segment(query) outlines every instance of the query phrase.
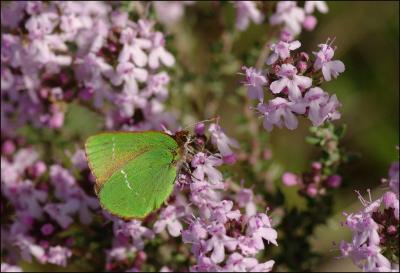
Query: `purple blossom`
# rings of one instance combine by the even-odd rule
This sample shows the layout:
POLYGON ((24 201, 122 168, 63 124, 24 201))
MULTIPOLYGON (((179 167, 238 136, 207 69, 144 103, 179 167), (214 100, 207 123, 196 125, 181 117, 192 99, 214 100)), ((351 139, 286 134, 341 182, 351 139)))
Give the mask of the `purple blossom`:
POLYGON ((184 207, 178 207, 171 205, 169 205, 162 211, 159 217, 159 218, 154 224, 153 230, 154 230, 156 234, 161 232, 167 228, 169 234, 174 237, 178 237, 180 235, 183 228, 182 223, 178 219, 185 215, 184 207))
POLYGON ((298 49, 301 45, 301 44, 298 40, 290 42, 280 41, 277 43, 272 44, 270 48, 274 52, 267 58, 266 62, 269 66, 270 65, 274 64, 280 57, 281 60, 285 60, 286 58, 290 57, 290 51, 291 51, 298 49))
POLYGON ((23 272, 21 268, 15 265, 11 265, 6 263, 1 263, 1 272, 23 272))
POLYGON ((143 49, 149 49, 151 46, 151 41, 137 37, 137 33, 131 28, 125 28, 121 33, 120 43, 124 45, 118 57, 118 61, 121 63, 125 63, 131 61, 132 61, 139 67, 144 67, 147 63, 147 56, 143 49))
POLYGON ((252 21, 256 24, 261 24, 264 18, 264 16, 256 7, 255 3, 251 1, 236 1, 233 3, 236 9, 236 28, 242 31, 246 29, 251 21, 252 21))
POLYGON ((41 227, 41 231, 43 235, 47 236, 52 234, 54 231, 54 226, 52 224, 48 223, 46 224, 41 227))
POLYGON ((329 10, 327 5, 325 1, 305 1, 305 4, 304 9, 307 14, 312 14, 316 8, 319 12, 323 13, 327 13, 329 10))
POLYGON ((150 229, 142 225, 142 222, 137 220, 132 220, 128 222, 123 222, 125 221, 117 219, 114 223, 114 234, 117 236, 122 236, 126 238, 130 238, 132 240, 132 244, 136 249, 141 250, 143 249, 144 245, 144 240, 147 239, 153 239, 154 237, 154 232, 150 229))
POLYGON ((208 182, 214 185, 222 185, 222 174, 214 167, 222 165, 222 160, 214 155, 208 156, 203 153, 197 153, 193 158, 191 164, 195 169, 192 174, 194 178, 195 178, 199 181, 203 181, 207 177, 208 182))
POLYGON ((282 182, 283 180, 284 185, 289 186, 293 186, 298 184, 299 183, 299 179, 297 175, 294 174, 289 172, 285 172, 282 177, 282 182))
POLYGON ((256 245, 262 249, 264 248, 264 243, 263 245, 262 239, 264 239, 271 243, 275 245, 278 245, 276 240, 277 238, 277 232, 272 227, 269 219, 267 215, 263 213, 257 213, 257 214, 251 217, 250 217, 248 226, 247 230, 247 234, 253 236, 254 239, 259 243, 256 245))
POLYGON ((338 175, 332 175, 328 177, 326 182, 327 186, 331 188, 335 188, 339 187, 342 183, 342 177, 338 175))
POLYGON ((152 38, 152 48, 149 54, 149 67, 153 69, 156 69, 160 66, 160 62, 169 67, 173 66, 175 62, 175 59, 172 54, 165 50, 164 45, 165 47, 165 42, 164 35, 160 32, 155 32, 152 38))
POLYGON ((220 125, 214 123, 209 126, 209 131, 211 134, 211 138, 214 145, 216 145, 222 156, 225 163, 230 157, 234 156, 234 154, 231 148, 231 147, 235 148, 239 148, 239 145, 237 141, 231 138, 227 137, 227 136, 223 131, 220 125))
POLYGON ((185 243, 195 244, 199 244, 200 242, 208 237, 208 232, 206 228, 204 223, 203 223, 198 219, 194 219, 190 224, 188 228, 182 232, 182 238, 185 243))
POLYGON ((184 14, 184 11, 185 5, 189 5, 193 3, 195 1, 154 1, 153 3, 157 18, 160 22, 165 24, 167 25, 171 25, 175 23, 181 19, 184 14))
POLYGON ((56 204, 54 203, 49 203, 45 205, 44 210, 53 219, 64 229, 68 228, 73 222, 74 221, 70 214, 72 214, 79 210, 79 203, 74 200, 69 201, 71 202, 65 203, 56 204))
POLYGON ((332 45, 328 44, 321 44, 317 46, 320 47, 320 51, 314 53, 316 57, 316 59, 314 63, 314 69, 318 71, 318 70, 322 69, 323 76, 326 81, 330 81, 332 77, 335 78, 341 73, 345 71, 345 68, 344 63, 338 60, 332 60, 334 53, 335 49, 330 46, 332 45))
POLYGON ((232 219, 238 220, 241 216, 241 214, 239 210, 232 210, 233 206, 233 202, 228 200, 224 200, 212 206, 211 207, 210 221, 215 221, 219 223, 225 224, 228 220, 234 220, 232 219))
POLYGON ((398 271, 398 264, 391 263, 388 258, 384 256, 383 248, 385 248, 388 241, 383 239, 386 232, 390 233, 393 226, 389 226, 393 218, 399 219, 399 203, 398 198, 393 192, 387 192, 381 197, 374 201, 371 200, 371 195, 369 201, 364 200, 359 194, 359 198, 365 208, 356 213, 346 214, 346 225, 353 233, 353 237, 350 243, 342 241, 340 245, 340 249, 343 257, 348 257, 352 259, 353 263, 365 272, 398 271), (381 211, 381 204, 386 208, 394 208, 394 210, 387 210, 381 211))
POLYGON ((255 214, 256 214, 257 209, 253 199, 254 199, 254 195, 252 190, 248 189, 242 188, 236 195, 235 199, 239 206, 239 207, 244 208, 245 208, 246 214, 247 216, 251 216, 255 214))
POLYGON ((292 102, 280 97, 274 99, 269 101, 268 105, 259 107, 259 108, 264 115, 264 127, 268 132, 272 131, 274 125, 282 129, 283 123, 288 129, 293 130, 298 127, 298 121, 294 113, 302 114, 305 112, 305 108, 303 104, 299 103, 292 102))
POLYGON ((244 66, 241 70, 244 70, 246 75, 246 79, 243 83, 247 88, 247 93, 249 98, 252 99, 257 99, 261 101, 261 103, 264 99, 264 94, 263 87, 267 85, 268 82, 266 78, 262 74, 261 72, 256 70, 255 68, 251 67, 248 68, 244 66))
POLYGON ((199 256, 198 262, 196 265, 191 267, 190 270, 192 272, 221 272, 222 270, 222 268, 218 265, 213 262, 210 258, 205 256, 201 256, 200 258, 199 256))
POLYGON ((307 30, 307 31, 311 31, 314 30, 317 24, 317 19, 316 17, 312 15, 307 15, 309 16, 306 16, 303 22, 303 28, 307 30))
POLYGON ((14 243, 21 251, 21 257, 26 261, 31 262, 32 260, 32 256, 36 258, 39 262, 43 263, 45 262, 47 257, 46 256, 45 250, 40 246, 34 243, 34 239, 30 237, 25 236, 21 234, 20 234, 16 236, 14 243))
POLYGON ((79 149, 75 151, 75 152, 71 157, 71 161, 73 165, 77 168, 81 170, 89 168, 88 167, 88 166, 85 153, 83 149, 79 149))
POLYGON ((270 87, 271 91, 275 94, 280 93, 286 88, 287 88, 290 99, 295 101, 299 100, 302 96, 301 91, 310 88, 312 83, 312 79, 308 77, 304 76, 297 75, 297 68, 290 64, 283 64, 280 70, 276 75, 281 78, 271 83, 270 87))
POLYGON ((259 264, 257 260, 257 259, 250 257, 244 257, 238 253, 233 253, 228 259, 225 267, 223 268, 228 272, 267 272, 271 271, 274 264, 274 261, 267 261, 269 262, 259 264))
POLYGON ((269 19, 270 24, 273 25, 283 24, 288 31, 294 35, 298 35, 301 31, 301 25, 304 20, 305 16, 305 12, 302 8, 298 7, 295 1, 279 1, 277 5, 276 12, 269 19))
POLYGON ((305 95, 304 100, 305 104, 309 107, 308 117, 312 122, 314 126, 318 126, 322 124, 326 119, 334 120, 340 118, 340 113, 336 110, 340 105, 335 95, 329 98, 329 95, 320 88, 318 87, 311 88, 305 95))
POLYGON ((48 263, 54 264, 56 265, 65 267, 67 264, 67 259, 72 256, 72 252, 67 248, 59 246, 55 246, 57 247, 50 247, 47 255, 47 259, 48 263))
POLYGON ((237 241, 233 238, 226 235, 225 227, 221 224, 212 225, 207 229, 211 236, 211 238, 207 241, 206 246, 206 252, 212 251, 210 258, 213 262, 218 263, 222 262, 225 257, 225 247, 231 251, 235 249, 237 245, 237 241))

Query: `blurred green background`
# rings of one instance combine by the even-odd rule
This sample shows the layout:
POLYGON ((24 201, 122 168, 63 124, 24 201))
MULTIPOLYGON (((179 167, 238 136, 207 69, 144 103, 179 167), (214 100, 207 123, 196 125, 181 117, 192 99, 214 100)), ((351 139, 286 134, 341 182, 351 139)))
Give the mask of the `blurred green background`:
MULTIPOLYGON (((358 153, 362 157, 343 168, 342 173, 346 186, 336 194, 335 216, 325 226, 319 227, 313 242, 314 249, 323 253, 324 257, 316 271, 357 271, 356 267, 347 259, 343 260, 334 259, 341 254, 332 243, 343 239, 348 240, 351 236, 347 229, 340 226, 340 221, 343 221, 342 211, 352 212, 361 208, 354 189, 366 194, 366 189, 372 189, 375 196, 384 190, 380 179, 386 176, 391 162, 398 159, 399 125, 399 2, 371 1, 328 1, 330 12, 326 14, 317 14, 318 24, 313 32, 303 32, 299 38, 303 46, 302 50, 310 53, 317 50, 317 45, 326 41, 328 37, 336 39, 334 44, 338 47, 334 57, 345 62, 346 71, 335 80, 323 85, 323 89, 337 95, 342 104, 342 118, 336 124, 347 124, 347 132, 342 144, 348 150, 358 153)), ((271 34, 266 23, 259 26, 252 24, 249 29, 242 33, 238 33, 232 38, 222 30, 230 27, 229 20, 234 20, 234 9, 227 5, 215 5, 209 2, 187 7, 185 19, 171 29, 177 51, 176 53, 184 71, 190 75, 172 88, 172 102, 176 107, 183 91, 187 97, 192 97, 192 103, 182 102, 179 107, 182 112, 195 112, 195 119, 202 119, 217 115, 221 116, 221 123, 231 136, 241 139, 241 134, 236 122, 244 113, 245 90, 239 86, 243 76, 238 74, 242 65, 254 66, 262 46, 271 34), (217 67, 220 71, 213 71, 217 67)), ((305 143, 304 139, 309 133, 308 128, 310 124, 308 120, 302 120, 298 129, 294 131, 276 129, 269 135, 264 129, 259 132, 269 137, 268 144, 274 158, 283 169, 298 172, 306 170, 317 153, 311 146, 305 143)), ((299 201, 293 193, 289 194, 291 203, 299 201)), ((182 124, 189 124, 190 120, 183 120, 182 124)), ((264 12, 269 13, 268 7, 264 12)))

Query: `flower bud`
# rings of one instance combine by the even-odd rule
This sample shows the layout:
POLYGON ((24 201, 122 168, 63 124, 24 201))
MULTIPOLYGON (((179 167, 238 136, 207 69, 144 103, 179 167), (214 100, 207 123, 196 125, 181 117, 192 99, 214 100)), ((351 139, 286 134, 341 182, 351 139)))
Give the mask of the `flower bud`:
POLYGON ((41 233, 46 236, 51 235, 54 231, 54 226, 52 224, 48 223, 46 224, 44 224, 41 228, 41 233))
POLYGON ((204 135, 205 129, 205 124, 201 122, 199 124, 198 122, 195 126, 195 133, 198 135, 204 135))
POLYGON ((303 23, 303 27, 308 31, 312 31, 316 27, 317 21, 316 17, 311 15, 310 15, 306 17, 303 23))
POLYGON ((10 155, 14 153, 16 149, 15 145, 12 140, 7 140, 3 143, 2 148, 2 153, 6 155, 10 155))
POLYGON ((284 185, 289 186, 293 186, 298 184, 299 180, 298 176, 292 173, 288 172, 287 172, 283 174, 282 179, 284 185))
POLYGON ((326 181, 326 186, 330 187, 331 188, 335 188, 339 187, 342 183, 342 179, 341 176, 337 175, 332 175, 328 177, 326 181))
POLYGON ((318 193, 317 187, 313 184, 309 184, 311 185, 308 185, 307 190, 307 195, 310 197, 315 197, 318 193))
POLYGON ((297 63, 297 66, 296 66, 299 72, 299 73, 303 73, 307 70, 308 66, 306 62, 302 61, 301 61, 297 63))

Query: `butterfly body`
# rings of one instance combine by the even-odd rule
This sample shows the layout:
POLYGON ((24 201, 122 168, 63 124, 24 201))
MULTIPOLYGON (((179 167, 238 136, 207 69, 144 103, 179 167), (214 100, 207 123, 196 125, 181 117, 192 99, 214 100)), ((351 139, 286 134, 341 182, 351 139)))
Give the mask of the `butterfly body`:
POLYGON ((156 131, 146 131, 142 132, 110 132, 98 134, 88 138, 85 145, 86 156, 91 170, 96 179, 95 191, 103 208, 112 214, 125 219, 143 218, 151 212, 160 207, 172 192, 178 169, 177 164, 181 161, 184 150, 181 142, 184 138, 185 133, 179 132, 174 136, 156 131))

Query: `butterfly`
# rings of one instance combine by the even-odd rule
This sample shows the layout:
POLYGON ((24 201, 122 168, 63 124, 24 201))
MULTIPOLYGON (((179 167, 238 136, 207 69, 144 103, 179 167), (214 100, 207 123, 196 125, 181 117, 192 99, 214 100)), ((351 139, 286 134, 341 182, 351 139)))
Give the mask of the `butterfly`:
POLYGON ((95 178, 95 191, 103 208, 112 214, 124 219, 141 219, 160 207, 172 193, 176 177, 184 156, 189 137, 189 131, 180 131, 173 135, 157 131, 148 131, 136 132, 123 131, 101 133, 88 138, 85 144, 86 155, 90 169, 95 178))

